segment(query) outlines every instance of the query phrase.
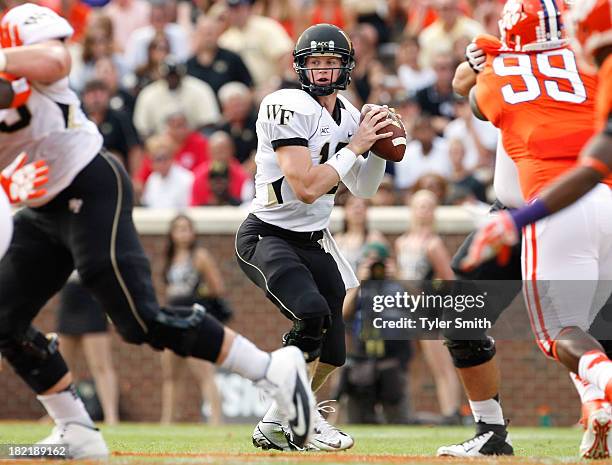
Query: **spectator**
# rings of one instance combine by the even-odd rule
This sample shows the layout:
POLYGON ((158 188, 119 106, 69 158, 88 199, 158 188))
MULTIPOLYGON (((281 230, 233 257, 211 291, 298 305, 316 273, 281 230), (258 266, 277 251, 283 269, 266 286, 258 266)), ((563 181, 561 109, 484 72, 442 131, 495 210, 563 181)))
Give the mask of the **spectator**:
POLYGON ((170 44, 167 37, 164 33, 156 33, 147 48, 147 62, 136 69, 131 77, 130 85, 133 95, 138 95, 143 88, 156 81, 162 79, 161 71, 163 63, 169 55, 170 51, 170 44))
POLYGON ((194 180, 194 176, 192 172, 173 162, 174 145, 167 135, 156 135, 147 140, 147 150, 151 159, 153 171, 145 183, 142 198, 142 205, 153 208, 184 208, 188 206, 194 180))
POLYGON ((451 55, 453 49, 453 45, 459 37, 467 37, 471 40, 477 35, 484 32, 483 27, 477 22, 462 14, 458 6, 458 0, 434 0, 435 9, 438 16, 437 20, 421 32, 419 39, 421 46, 421 64, 426 67, 433 66, 433 61, 435 57, 441 54, 451 55))
POLYGON ((407 19, 404 31, 405 34, 418 36, 423 30, 435 22, 437 18, 437 15, 435 11, 431 6, 431 0, 412 0, 407 2, 402 2, 407 19))
POLYGON ((352 29, 351 27, 356 21, 362 25, 366 24, 375 28, 379 43, 387 43, 390 39, 390 29, 386 22, 386 18, 388 10, 387 0, 341 0, 347 16, 347 29, 352 29))
MULTIPOLYGON (((164 270, 164 280, 166 284, 166 299, 169 305, 190 307, 195 303, 205 303, 208 313, 225 323, 231 314, 227 312, 216 312, 217 305, 210 305, 211 300, 219 302, 225 291, 219 267, 208 250, 197 243, 194 225, 190 218, 184 215, 179 215, 171 221, 167 242, 166 259, 164 270)), ((162 406, 161 423, 168 424, 176 419, 176 412, 179 401, 177 386, 182 371, 187 365, 198 383, 202 398, 208 400, 210 407, 209 425, 217 425, 222 423, 221 397, 214 380, 215 368, 210 362, 193 358, 182 358, 167 350, 162 353, 162 406)))
POLYGON ((421 176, 428 173, 436 173, 446 178, 450 176, 452 168, 448 154, 448 147, 447 143, 444 139, 437 136, 432 125, 431 119, 428 115, 423 115, 417 119, 412 130, 412 136, 413 140, 408 143, 404 157, 402 161, 395 163, 395 186, 399 189, 404 190, 410 189, 421 176))
MULTIPOLYGON (((340 391, 348 396, 348 421, 352 423, 380 423, 385 422, 391 424, 403 424, 410 423, 407 382, 408 363, 411 357, 411 342, 407 340, 398 341, 374 331, 371 323, 372 309, 367 307, 372 301, 374 295, 393 296, 404 291, 403 287, 395 280, 396 266, 389 253, 389 249, 384 243, 370 242, 365 245, 357 274, 362 284, 360 292, 355 288, 348 291, 343 307, 343 315, 346 322, 347 334, 347 362, 342 371, 342 378, 340 391)), ((383 314, 376 314, 386 319, 394 318, 401 310, 388 307, 383 314)))
POLYGON ((81 41, 87 29, 89 19, 91 12, 91 7, 79 0, 40 0, 34 3, 47 7, 66 19, 70 24, 74 30, 74 32, 70 39, 71 42, 77 43, 81 41))
POLYGON ((451 55, 441 54, 434 57, 433 64, 433 69, 436 75, 436 79, 435 83, 417 92, 416 97, 422 111, 432 116, 432 123, 437 133, 441 135, 449 122, 455 118, 454 105, 454 92, 452 86, 452 82, 456 65, 451 55))
POLYGON ((418 117, 420 116, 421 112, 420 108, 415 96, 411 96, 404 92, 399 92, 394 96, 394 100, 391 102, 391 106, 395 108, 396 112, 400 115, 402 119, 407 131, 410 131, 418 117))
MULTIPOLYGON (((410 230, 399 237, 394 244, 398 263, 398 275, 400 279, 423 283, 433 279, 446 280, 454 280, 454 274, 451 268, 451 260, 450 255, 440 236, 436 234, 434 228, 435 212, 439 201, 433 192, 425 190, 420 190, 413 195, 410 204, 411 212, 410 230)), ((441 340, 419 340, 420 344, 427 363, 435 381, 439 407, 445 423, 457 423, 460 418, 460 384, 449 354, 441 340)))
POLYGON ((129 117, 123 112, 114 110, 110 106, 111 97, 110 90, 104 81, 98 80, 93 80, 86 83, 82 96, 83 109, 87 115, 98 127, 104 139, 104 147, 118 157, 132 177, 138 172, 143 159, 142 149, 135 129, 129 117))
POLYGON ((221 33, 221 25, 218 20, 209 16, 202 16, 198 19, 196 33, 196 47, 195 54, 187 62, 187 73, 209 84, 217 95, 220 88, 226 83, 234 81, 240 82, 251 88, 253 84, 251 76, 240 56, 234 52, 218 47, 218 40, 221 33))
POLYGON ((471 110, 468 99, 464 98, 459 98, 455 100, 455 113, 458 117, 449 123, 444 132, 444 136, 447 141, 454 139, 460 139, 463 143, 465 149, 464 164, 466 169, 471 171, 478 167, 492 167, 497 143, 498 131, 490 122, 486 122, 478 119, 474 116, 471 110))
POLYGON ((396 204, 396 197, 393 182, 393 177, 389 174, 385 174, 381 182, 377 191, 370 201, 371 205, 376 207, 393 206, 396 204))
POLYGON ((252 200, 254 193, 253 181, 235 158, 234 146, 232 140, 228 134, 220 130, 211 135, 209 140, 211 157, 210 161, 201 165, 196 169, 191 205, 211 205, 218 201, 218 193, 223 191, 215 193, 212 189, 222 187, 226 177, 227 181, 227 190, 228 198, 240 202, 252 200), (211 185, 211 171, 213 182, 211 185))
POLYGON ((114 110, 120 112, 124 112, 132 122, 135 103, 135 97, 123 88, 119 79, 118 71, 112 59, 107 57, 104 57, 97 60, 94 71, 94 79, 103 81, 109 89, 110 96, 110 107, 114 110))
MULTIPOLYGON (((173 154, 173 162, 192 172, 202 164, 210 159, 210 154, 208 140, 199 132, 190 127, 187 119, 184 113, 178 111, 167 116, 164 134, 168 136, 173 145, 176 149, 173 154)), ((138 174, 138 178, 143 184, 152 172, 151 160, 146 157, 138 174)))
POLYGON ((419 43, 417 38, 413 36, 409 36, 404 38, 401 42, 396 57, 396 63, 398 76, 402 85, 409 95, 414 95, 416 92, 434 84, 436 80, 436 73, 430 68, 424 68, 419 65, 419 43))
POLYGON ((112 26, 108 18, 100 17, 97 20, 97 25, 90 26, 85 33, 82 50, 79 58, 74 60, 70 76, 70 83, 72 88, 78 92, 81 92, 86 82, 92 79, 95 73, 95 66, 97 61, 102 58, 109 58, 113 63, 119 75, 119 80, 125 75, 126 71, 125 64, 121 55, 114 52, 113 45, 112 26), (108 21, 108 27, 101 26, 108 21))
POLYGON ((464 160, 465 154, 465 140, 455 138, 449 140, 449 153, 453 169, 450 180, 452 181, 451 187, 452 191, 451 196, 457 199, 462 197, 462 192, 469 194, 474 199, 485 203, 487 202, 485 186, 480 181, 475 178, 471 172, 466 169, 464 160))
POLYGON ((230 176, 229 167, 227 164, 220 162, 214 162, 210 164, 208 171, 208 182, 210 194, 206 206, 238 206, 242 203, 239 198, 232 195, 230 191, 230 176))
POLYGON ((296 39, 302 29, 300 26, 301 6, 299 0, 256 0, 254 6, 254 13, 262 16, 271 18, 277 21, 286 31, 290 38, 296 39))
POLYGON ((150 16, 150 24, 134 31, 129 37, 125 51, 125 56, 127 64, 130 69, 134 70, 147 62, 147 49, 149 44, 156 34, 162 33, 168 38, 171 54, 175 56, 178 61, 183 62, 187 60, 191 52, 188 39, 182 28, 177 23, 172 23, 169 17, 169 12, 165 0, 153 0, 151 3, 150 16))
POLYGON ((235 156, 238 161, 243 164, 249 160, 253 163, 254 157, 257 147, 256 122, 257 117, 255 108, 253 104, 251 91, 243 84, 238 82, 231 82, 224 85, 219 91, 218 95, 222 110, 223 118, 223 122, 217 126, 217 129, 228 133, 232 139, 236 150, 235 156))
MULTIPOLYGON (((438 204, 444 204, 448 194, 448 182, 445 178, 438 174, 432 173, 428 173, 418 178, 418 179, 412 188, 410 194, 423 190, 427 190, 433 192, 436 196, 438 204)), ((405 199, 405 204, 409 204, 410 200, 410 196, 405 199)))
POLYGON ((315 0, 313 5, 309 13, 309 22, 308 26, 321 23, 333 24, 341 29, 345 30, 346 24, 345 16, 346 14, 341 0, 315 0))
POLYGON ((161 68, 161 73, 163 78, 146 86, 137 97, 134 115, 134 123, 141 136, 147 136, 161 132, 168 115, 181 109, 187 118, 191 127, 200 129, 208 125, 214 125, 219 121, 220 117, 215 95, 209 85, 194 77, 185 75, 186 70, 184 64, 178 63, 168 56, 161 68))
POLYGON ((115 49, 122 53, 132 33, 138 29, 146 27, 149 23, 150 13, 151 7, 149 2, 145 0, 111 0, 103 9, 104 14, 108 16, 112 22, 114 31, 115 49))
POLYGON ((354 33, 351 36, 355 53, 356 66, 352 74, 352 87, 357 94, 355 97, 360 101, 355 105, 359 106, 367 102, 373 87, 375 87, 375 83, 371 83, 371 75, 373 69, 381 66, 377 59, 377 54, 378 34, 375 28, 368 24, 363 24, 358 26, 354 33))
POLYGON ((355 272, 357 271, 357 266, 362 257, 365 243, 375 242, 386 243, 386 240, 380 231, 369 229, 367 222, 368 201, 348 194, 344 207, 344 222, 342 232, 334 235, 334 237, 342 254, 348 261, 355 272))
POLYGON ((233 51, 241 56, 249 70, 256 86, 260 86, 275 75, 279 73, 278 62, 283 55, 293 49, 293 43, 288 35, 279 23, 272 19, 253 14, 252 0, 226 0, 229 10, 229 28, 219 37, 219 46, 233 51))
POLYGON ((99 301, 83 287, 78 273, 74 271, 60 292, 57 320, 57 330, 59 334, 59 344, 60 350, 68 366, 74 368, 79 353, 83 354, 95 383, 95 389, 100 399, 105 423, 109 425, 116 425, 119 420, 118 407, 119 393, 117 375, 112 362, 111 339, 106 315, 99 301))

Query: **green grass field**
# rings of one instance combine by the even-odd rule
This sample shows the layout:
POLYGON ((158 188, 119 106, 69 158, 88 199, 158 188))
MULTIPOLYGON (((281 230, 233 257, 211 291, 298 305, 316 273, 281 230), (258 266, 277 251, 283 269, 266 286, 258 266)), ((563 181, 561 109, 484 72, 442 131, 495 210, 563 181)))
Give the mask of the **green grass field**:
MULTIPOLYGON (((473 463, 552 464, 578 462, 576 457, 581 431, 574 428, 512 428, 511 432, 517 457, 505 459, 472 460, 468 461, 434 457, 437 446, 463 440, 472 434, 472 428, 450 427, 348 426, 346 430, 356 438, 356 446, 348 451, 334 454, 316 453, 288 453, 266 452, 255 449, 251 444, 251 425, 213 427, 193 424, 170 426, 162 426, 155 424, 122 424, 115 427, 101 427, 113 455, 110 461, 112 465, 128 465, 145 464, 156 465, 237 464, 260 465, 265 464, 284 465, 297 463, 301 465, 328 464, 376 464, 473 463)), ((23 422, 1 422, 0 427, 0 443, 32 443, 49 433, 50 426, 23 422)), ((23 464, 25 460, 5 462, 23 464)))

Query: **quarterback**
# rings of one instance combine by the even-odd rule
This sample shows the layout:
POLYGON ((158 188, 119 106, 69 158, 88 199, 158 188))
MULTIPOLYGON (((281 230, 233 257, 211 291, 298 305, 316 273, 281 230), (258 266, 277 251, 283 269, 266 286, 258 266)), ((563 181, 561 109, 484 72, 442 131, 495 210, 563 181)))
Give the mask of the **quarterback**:
MULTIPOLYGON (((311 435, 314 413, 314 397, 308 383, 306 368, 301 351, 294 347, 283 348, 271 354, 261 351, 245 338, 224 327, 197 305, 192 308, 160 307, 155 297, 149 264, 132 221, 133 194, 129 178, 122 165, 102 149, 102 137, 94 124, 85 117, 77 97, 68 87, 70 57, 64 41, 74 33, 68 22, 47 8, 28 3, 9 9, 0 22, 2 48, 0 52, 0 71, 25 79, 32 85, 31 95, 15 109, 0 96, 0 107, 4 108, 0 122, 0 168, 10 166, 18 153, 25 151, 36 163, 44 157, 49 166, 49 177, 44 194, 31 199, 14 217, 14 232, 8 250, 0 262, 0 353, 37 396, 55 423, 55 429, 42 443, 68 445, 69 459, 106 458, 109 450, 73 389, 71 375, 58 349, 56 340, 39 332, 30 324, 43 305, 62 287, 73 270, 77 269, 85 285, 100 301, 125 341, 135 344, 146 343, 159 350, 167 348, 182 356, 191 356, 215 362, 255 382, 276 400, 280 417, 291 424, 294 440, 303 446, 311 435)), ((5 79, 0 79, 0 90, 6 86, 5 79)))
MULTIPOLYGON (((374 195, 384 174, 385 160, 367 152, 377 140, 392 136, 390 132, 376 133, 387 126, 387 110, 373 109, 366 113, 361 124, 359 111, 337 91, 348 87, 355 64, 353 46, 344 31, 330 24, 318 24, 307 29, 299 38, 293 52, 294 64, 302 89, 281 89, 265 97, 260 106, 256 128, 258 138, 256 184, 256 195, 249 215, 239 229, 236 239, 236 252, 239 265, 246 274, 294 325, 284 336, 283 345, 299 347, 305 354, 312 378, 312 389, 316 392, 334 369, 344 364, 346 355, 342 306, 346 290, 359 284, 348 263, 342 256, 328 230, 337 184, 342 181, 355 196, 370 197, 374 195)), ((253 431, 253 442, 256 447, 290 450, 297 448, 274 403, 253 431)), ((333 427, 317 412, 311 441, 306 445, 307 449, 334 451, 351 448, 354 441, 350 436, 333 427)))

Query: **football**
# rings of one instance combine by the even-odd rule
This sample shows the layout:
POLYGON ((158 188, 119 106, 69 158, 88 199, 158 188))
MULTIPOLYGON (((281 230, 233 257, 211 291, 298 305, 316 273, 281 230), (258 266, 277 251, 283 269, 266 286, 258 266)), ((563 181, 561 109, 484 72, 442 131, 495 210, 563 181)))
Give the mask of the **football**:
MULTIPOLYGON (((371 151, 381 158, 394 162, 398 162, 402 160, 406 149, 406 130, 400 117, 391 109, 386 108, 388 125, 377 133, 393 132, 392 136, 387 138, 381 139, 375 142, 371 149, 371 151)), ((372 107, 377 108, 384 108, 380 106, 372 104, 367 104, 362 107, 360 123, 366 114, 372 107)))

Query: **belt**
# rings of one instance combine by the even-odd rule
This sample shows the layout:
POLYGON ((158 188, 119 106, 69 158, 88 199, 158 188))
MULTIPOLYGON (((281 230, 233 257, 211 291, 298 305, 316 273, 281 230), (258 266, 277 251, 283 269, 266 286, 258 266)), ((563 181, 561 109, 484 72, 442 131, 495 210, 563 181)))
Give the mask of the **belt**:
POLYGON ((324 230, 313 231, 309 232, 300 232, 288 230, 272 224, 263 221, 253 214, 251 213, 248 217, 248 222, 255 223, 261 228, 260 236, 272 235, 294 242, 311 243, 316 242, 322 239, 324 235, 324 230))

